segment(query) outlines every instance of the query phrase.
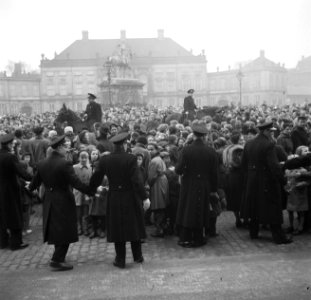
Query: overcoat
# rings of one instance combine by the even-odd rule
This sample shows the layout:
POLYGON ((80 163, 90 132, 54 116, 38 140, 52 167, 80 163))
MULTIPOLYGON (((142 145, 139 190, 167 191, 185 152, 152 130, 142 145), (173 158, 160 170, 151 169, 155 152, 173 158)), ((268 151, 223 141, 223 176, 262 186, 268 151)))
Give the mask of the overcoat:
POLYGON ((56 151, 53 151, 49 157, 38 164, 38 169, 29 187, 30 191, 38 188, 43 183, 45 188, 45 192, 43 196, 43 232, 44 242, 48 242, 48 244, 54 244, 59 245, 72 243, 78 241, 76 208, 75 199, 72 190, 74 188, 86 194, 89 194, 89 187, 80 181, 75 172, 71 163, 66 160, 65 157, 56 151))
POLYGON ((3 228, 14 229, 23 229, 22 209, 21 192, 21 188, 18 177, 20 177, 26 180, 30 181, 32 177, 24 168, 16 156, 5 149, 1 149, 0 152, 0 223, 3 228))
POLYGON ((267 137, 261 133, 252 140, 246 143, 242 158, 242 166, 245 176, 245 197, 243 200, 241 210, 241 217, 245 219, 254 219, 258 220, 260 224, 282 224, 283 220, 282 215, 282 210, 281 187, 285 183, 281 167, 278 161, 277 157, 275 144, 267 137))
POLYGON ((184 147, 175 169, 177 174, 182 175, 181 182, 180 198, 179 200, 176 219, 176 224, 183 227, 195 229, 204 227, 207 223, 208 219, 210 201, 209 196, 211 192, 217 192, 218 184, 218 158, 215 150, 205 144, 201 139, 196 139, 191 145, 184 147))
POLYGON ((99 103, 95 102, 90 102, 92 103, 88 103, 86 107, 87 120, 88 124, 92 125, 96 122, 101 122, 102 120, 102 111, 101 106, 99 103))
POLYGON ((168 181, 165 174, 166 170, 166 166, 164 162, 159 155, 155 156, 150 162, 148 170, 148 181, 150 188, 150 192, 151 210, 165 209, 167 207, 169 199, 168 181))
POLYGON ((144 186, 143 179, 138 169, 136 156, 125 152, 117 146, 112 154, 101 157, 101 158, 91 179, 90 184, 91 189, 95 190, 102 182, 104 175, 108 177, 109 187, 106 216, 107 226, 107 242, 117 242, 136 241, 145 238, 145 232, 142 201, 148 198, 144 186))

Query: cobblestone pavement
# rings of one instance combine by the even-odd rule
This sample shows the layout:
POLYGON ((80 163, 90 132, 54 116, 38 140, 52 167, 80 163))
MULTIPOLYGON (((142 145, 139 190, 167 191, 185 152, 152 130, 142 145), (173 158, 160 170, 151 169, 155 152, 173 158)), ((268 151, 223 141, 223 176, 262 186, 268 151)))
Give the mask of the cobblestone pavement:
MULTIPOLYGON (((36 206, 36 213, 32 216, 31 225, 33 232, 23 240, 31 245, 27 248, 19 251, 0 250, 0 299, 117 299, 121 298, 138 299, 152 298, 163 299, 204 299, 208 293, 210 299, 232 298, 237 299, 311 299, 311 234, 294 237, 294 243, 287 245, 277 245, 272 243, 270 231, 261 231, 262 240, 250 240, 246 229, 235 229, 233 213, 225 212, 219 218, 217 227, 220 234, 217 238, 210 239, 204 247, 193 249, 187 249, 177 246, 177 237, 167 237, 163 239, 148 238, 143 246, 143 251, 146 262, 142 265, 133 264, 130 251, 127 251, 127 269, 119 270, 113 267, 114 251, 113 244, 107 243, 105 239, 81 237, 79 242, 71 245, 66 259, 76 267, 73 271, 60 274, 49 270, 48 263, 54 247, 42 243, 42 223, 40 206, 36 206)), ((153 229, 148 227, 148 233, 153 229)))

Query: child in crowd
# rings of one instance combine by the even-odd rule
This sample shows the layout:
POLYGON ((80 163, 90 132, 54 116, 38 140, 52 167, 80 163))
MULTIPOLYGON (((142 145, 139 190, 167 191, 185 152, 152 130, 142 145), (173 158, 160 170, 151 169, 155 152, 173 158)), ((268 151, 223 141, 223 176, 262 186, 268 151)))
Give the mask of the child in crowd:
MULTIPOLYGON (((87 222, 89 211, 89 196, 86 195, 75 189, 73 191, 75 197, 77 213, 78 229, 78 234, 80 235, 84 234, 85 236, 89 236, 88 227, 88 222, 87 222)), ((92 169, 89 162, 89 155, 87 151, 83 150, 79 154, 79 163, 73 166, 76 174, 81 181, 86 184, 90 184, 89 183, 92 173, 92 169)))
MULTIPOLYGON (((308 203, 308 187, 311 182, 311 173, 308 169, 304 168, 297 168, 299 169, 287 170, 285 171, 285 175, 287 178, 287 184, 285 188, 288 193, 287 208, 289 216, 289 222, 290 224, 289 231, 297 235, 302 233, 304 225, 304 216, 305 212, 309 210, 308 203), (294 212, 297 212, 298 218, 298 227, 294 229, 294 212)), ((296 154, 299 156, 304 156, 308 154, 309 150, 307 146, 299 146, 296 150, 296 154)))
MULTIPOLYGON (((92 238, 98 237, 103 238, 107 235, 105 234, 106 224, 106 211, 108 191, 109 189, 108 184, 108 180, 105 175, 100 189, 98 190, 95 196, 91 198, 90 212, 92 231, 89 237, 92 238)), ((100 156, 99 150, 96 149, 91 152, 91 162, 92 174, 95 170, 96 166, 99 162, 100 156)), ((108 155, 107 153, 102 155, 108 155)))
MULTIPOLYGON (((25 188, 26 184, 27 183, 22 180, 21 179, 22 184, 21 188, 21 192, 23 204, 23 235, 30 234, 32 231, 30 227, 30 217, 32 208, 33 200, 33 196, 31 192, 30 192, 25 188)), ((22 165, 25 169, 30 175, 33 175, 33 169, 30 165, 31 156, 30 153, 25 153, 22 155, 22 159, 21 161, 22 165)))

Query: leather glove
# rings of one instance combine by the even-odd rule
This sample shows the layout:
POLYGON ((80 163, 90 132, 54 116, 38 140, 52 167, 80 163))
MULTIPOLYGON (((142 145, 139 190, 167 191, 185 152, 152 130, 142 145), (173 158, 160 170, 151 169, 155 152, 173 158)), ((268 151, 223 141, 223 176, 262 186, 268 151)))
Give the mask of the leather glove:
POLYGON ((150 207, 150 201, 148 197, 147 199, 143 201, 143 207, 144 211, 148 210, 150 207))

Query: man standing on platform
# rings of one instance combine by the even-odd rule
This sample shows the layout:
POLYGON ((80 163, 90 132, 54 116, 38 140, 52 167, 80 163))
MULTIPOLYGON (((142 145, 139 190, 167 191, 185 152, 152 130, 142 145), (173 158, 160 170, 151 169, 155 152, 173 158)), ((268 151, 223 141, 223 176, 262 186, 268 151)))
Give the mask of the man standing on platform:
POLYGON ((191 121, 194 120, 195 116, 195 109, 197 109, 197 107, 194 102, 193 93, 194 95, 194 89, 191 89, 187 91, 187 95, 188 94, 184 99, 184 120, 188 120, 187 119, 191 121))
POLYGON ((89 194, 89 187, 82 183, 76 175, 71 163, 65 159, 67 151, 65 136, 62 136, 55 139, 51 144, 53 151, 48 158, 40 162, 37 167, 37 172, 29 187, 31 191, 37 189, 43 183, 45 187, 45 193, 43 203, 43 226, 44 242, 55 245, 55 250, 50 263, 50 267, 56 271, 73 270, 73 266, 65 262, 65 258, 70 244, 78 241, 77 222, 76 208, 75 199, 72 190, 74 188, 86 194, 89 194))
POLYGON ((90 93, 88 93, 88 99, 89 103, 87 105, 85 113, 85 117, 89 131, 93 131, 93 124, 96 122, 102 123, 102 112, 101 105, 95 101, 96 97, 94 94, 90 93))

